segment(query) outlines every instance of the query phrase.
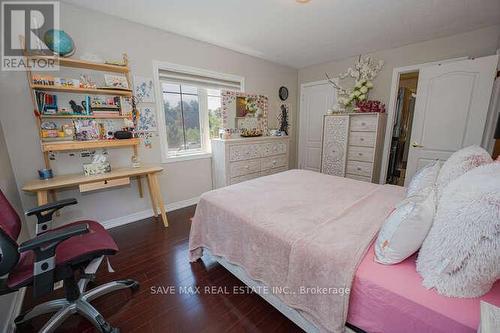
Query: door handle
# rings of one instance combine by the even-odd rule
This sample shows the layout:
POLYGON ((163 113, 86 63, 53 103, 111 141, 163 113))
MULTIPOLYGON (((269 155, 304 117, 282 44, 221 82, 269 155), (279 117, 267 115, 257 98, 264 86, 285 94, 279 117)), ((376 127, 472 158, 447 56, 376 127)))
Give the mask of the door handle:
POLYGON ((418 142, 413 142, 412 145, 412 147, 417 148, 423 148, 424 146, 417 143, 418 142))

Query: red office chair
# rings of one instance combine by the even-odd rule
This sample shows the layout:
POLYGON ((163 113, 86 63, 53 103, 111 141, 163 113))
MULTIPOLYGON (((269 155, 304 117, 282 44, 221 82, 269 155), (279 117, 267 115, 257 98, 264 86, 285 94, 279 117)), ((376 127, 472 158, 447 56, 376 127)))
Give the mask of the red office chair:
POLYGON ((33 297, 39 297, 53 291, 54 282, 64 281, 65 298, 51 301, 38 305, 26 313, 22 314, 15 319, 16 326, 42 314, 56 312, 40 331, 45 333, 54 331, 63 321, 73 314, 78 313, 86 318, 102 333, 119 332, 117 328, 112 327, 89 302, 98 297, 116 290, 127 288, 137 290, 139 286, 135 280, 122 280, 110 282, 85 292, 86 285, 93 277, 105 255, 113 255, 118 251, 118 247, 110 235, 99 223, 92 221, 78 221, 56 229, 48 230, 47 226, 55 212, 63 207, 77 203, 76 199, 69 199, 47 204, 28 211, 27 215, 37 215, 39 224, 46 231, 19 245, 16 243, 21 227, 21 219, 0 190, 0 276, 6 275, 6 279, 0 282, 0 295, 16 291, 23 287, 33 285, 33 297))

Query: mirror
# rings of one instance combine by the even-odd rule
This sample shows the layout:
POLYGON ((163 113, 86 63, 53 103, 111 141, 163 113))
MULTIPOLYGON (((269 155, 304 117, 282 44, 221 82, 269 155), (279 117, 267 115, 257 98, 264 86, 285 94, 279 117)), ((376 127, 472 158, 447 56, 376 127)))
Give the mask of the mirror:
POLYGON ((232 91, 221 91, 222 105, 222 124, 223 128, 236 130, 238 132, 243 129, 261 129, 264 133, 267 132, 267 119, 268 99, 265 95, 250 94, 232 91))

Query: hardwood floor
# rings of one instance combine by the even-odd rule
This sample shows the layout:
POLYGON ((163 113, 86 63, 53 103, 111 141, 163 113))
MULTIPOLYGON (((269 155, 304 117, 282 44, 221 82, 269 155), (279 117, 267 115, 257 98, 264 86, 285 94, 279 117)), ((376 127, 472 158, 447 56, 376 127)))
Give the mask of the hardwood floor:
MULTIPOLYGON (((166 230, 160 221, 145 220, 112 229, 111 232, 121 251, 109 259, 116 273, 109 273, 104 264, 97 274, 96 285, 123 278, 131 278, 140 282, 140 289, 133 294, 128 290, 120 290, 91 302, 113 326, 121 328, 121 332, 300 332, 303 331, 256 294, 212 293, 181 293, 179 287, 223 288, 231 292, 234 287, 245 285, 216 262, 205 263, 200 261, 192 264, 188 261, 188 241, 190 226, 190 218, 194 215, 195 205, 168 213, 170 225, 166 230), (173 294, 166 294, 171 286, 177 289, 173 294)), ((76 315, 65 322, 57 332, 98 332, 86 320, 76 315)), ((50 315, 34 318, 31 323, 20 328, 18 332, 34 332, 41 328, 50 315)), ((23 307, 24 311, 36 304, 31 301, 31 291, 27 291, 23 307)), ((62 296, 62 291, 58 289, 57 296, 51 298, 58 298, 62 296)), ((48 300, 44 299, 36 303, 48 300)))

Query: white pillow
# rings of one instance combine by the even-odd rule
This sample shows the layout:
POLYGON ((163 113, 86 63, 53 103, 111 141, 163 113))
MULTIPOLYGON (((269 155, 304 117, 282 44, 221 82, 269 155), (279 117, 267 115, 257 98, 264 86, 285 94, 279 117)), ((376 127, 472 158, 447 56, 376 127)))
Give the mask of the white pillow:
POLYGON ((467 172, 468 171, 486 163, 490 163, 493 161, 489 153, 485 150, 477 145, 473 145, 457 151, 451 155, 441 168, 437 179, 438 193, 440 195, 446 186, 451 182, 467 172))
POLYGON ((466 173, 448 185, 444 190, 438 205, 434 223, 420 250, 417 262, 417 270, 423 278, 423 285, 428 288, 434 288, 440 293, 447 296, 464 297, 479 297, 487 292, 500 275, 500 162, 494 162, 476 168, 466 173))
POLYGON ((440 170, 441 168, 441 163, 437 160, 430 163, 425 166, 416 172, 411 181, 408 187, 406 192, 408 197, 418 194, 423 190, 430 186, 434 186, 440 170))
POLYGON ((379 233, 375 246, 376 261, 383 264, 395 264, 400 262, 407 258, 417 251, 421 246, 432 225, 435 211, 435 191, 434 187, 429 187, 419 194, 412 196, 402 201, 386 220, 379 233))

